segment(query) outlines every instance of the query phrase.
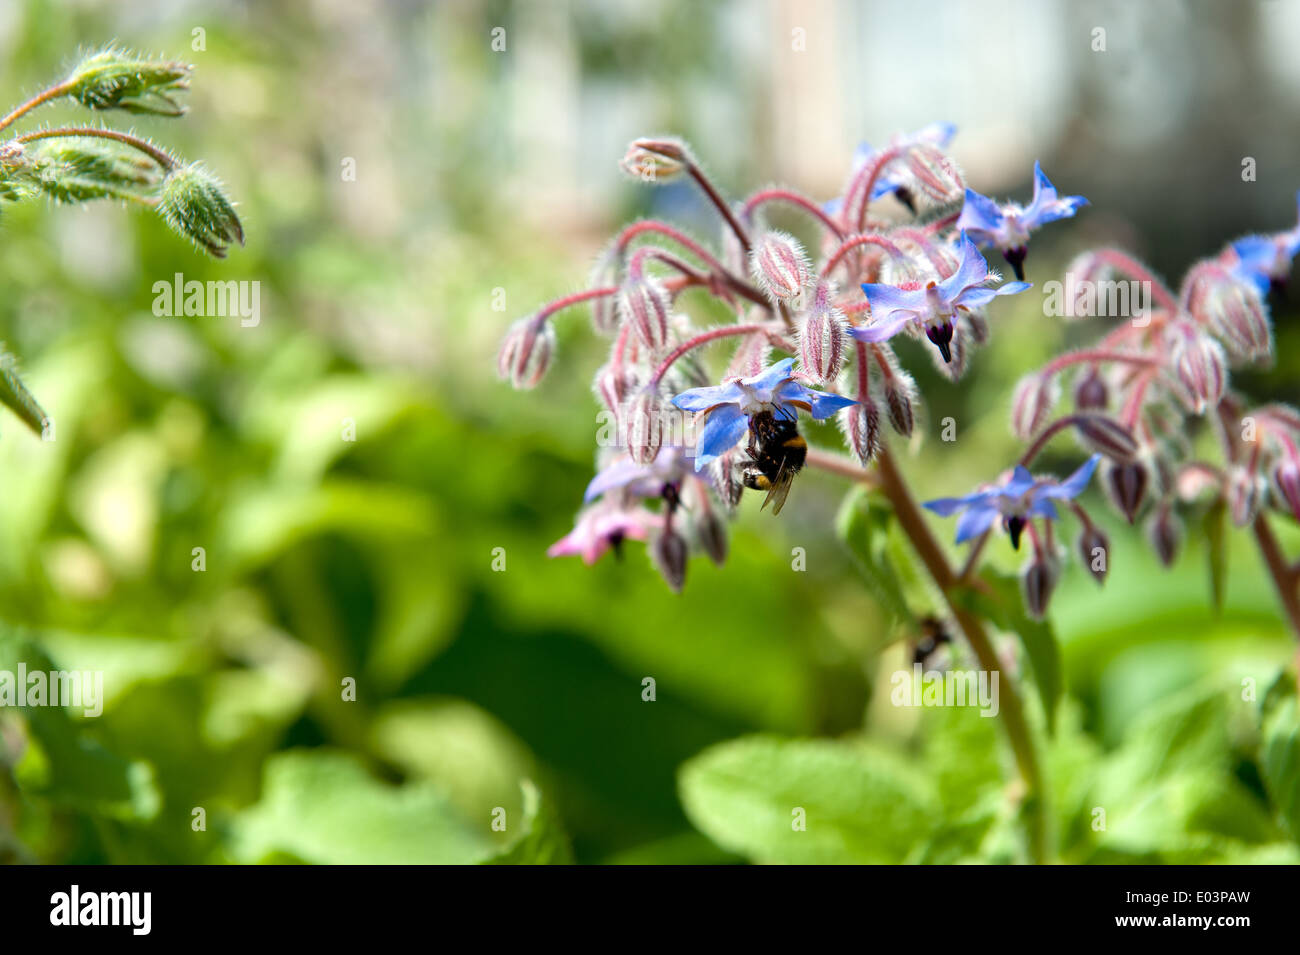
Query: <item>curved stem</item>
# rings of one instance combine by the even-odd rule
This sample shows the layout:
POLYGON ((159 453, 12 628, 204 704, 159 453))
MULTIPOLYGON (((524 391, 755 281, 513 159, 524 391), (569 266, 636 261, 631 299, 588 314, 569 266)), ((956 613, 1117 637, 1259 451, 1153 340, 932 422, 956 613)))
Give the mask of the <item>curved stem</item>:
POLYGON ((783 202, 796 206, 816 219, 838 238, 843 238, 843 232, 839 225, 817 205, 806 197, 794 191, 780 188, 764 189, 749 197, 741 209, 741 218, 749 222, 753 213, 759 206, 771 202, 783 202))
POLYGON ((821 270, 820 274, 822 278, 828 276, 841 261, 848 252, 863 245, 874 245, 882 249, 898 260, 905 261, 906 257, 901 249, 884 237, 873 234, 863 234, 854 236, 844 241, 831 256, 821 270))
POLYGON ((113 130, 90 127, 62 127, 31 132, 16 138, 16 141, 24 144, 39 140, 55 138, 75 138, 82 137, 110 139, 127 145, 149 156, 166 172, 172 171, 178 165, 174 158, 145 140, 133 135, 113 130))
POLYGON ((689 174, 719 212, 739 241, 745 254, 750 253, 751 245, 747 232, 735 216, 728 205, 705 174, 694 162, 690 162, 687 168, 689 174))
POLYGON ((18 119, 40 106, 67 93, 71 86, 70 82, 63 82, 45 90, 19 106, 6 116, 0 119, 0 131, 13 124, 18 119))
POLYGON ((649 383, 650 387, 657 386, 663 376, 678 359, 692 350, 717 339, 730 336, 767 333, 767 327, 757 324, 723 326, 705 331, 682 343, 664 358, 652 373, 649 383))

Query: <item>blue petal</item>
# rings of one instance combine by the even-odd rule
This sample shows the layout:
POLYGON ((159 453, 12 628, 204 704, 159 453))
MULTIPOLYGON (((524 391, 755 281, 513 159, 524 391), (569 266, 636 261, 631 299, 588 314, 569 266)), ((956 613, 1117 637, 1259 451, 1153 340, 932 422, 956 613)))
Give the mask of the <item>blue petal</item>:
POLYGON ((990 500, 994 495, 987 491, 977 491, 962 497, 950 498, 942 498, 924 502, 922 506, 943 517, 947 517, 958 511, 978 502, 984 502, 990 500))
POLYGON ((748 426, 748 420, 735 404, 724 404, 708 414, 700 433, 696 449, 695 470, 699 471, 705 465, 732 448, 743 438, 748 426))
POLYGON ((941 148, 947 148, 956 132, 956 125, 951 122, 937 122, 926 125, 915 134, 916 140, 933 143, 941 148))
POLYGON ((959 294, 953 304, 960 305, 970 308, 979 308, 1000 295, 1015 294, 1032 287, 1031 283, 1021 282, 1011 282, 995 289, 989 288, 975 288, 969 289, 959 294))
POLYGON ((1037 496, 1030 506, 1027 512, 1027 517, 1037 517, 1046 518, 1050 520, 1057 520, 1059 515, 1052 500, 1045 496, 1037 496))
POLYGON ((903 289, 893 285, 864 283, 860 286, 871 307, 872 317, 879 320, 887 318, 889 312, 899 310, 914 312, 921 310, 925 303, 925 289, 903 289))
POLYGON ((792 376, 794 358, 786 358, 777 362, 753 378, 744 379, 745 383, 757 389, 774 392, 783 381, 789 380, 792 376))
POLYGON ((1078 209, 1089 203, 1083 196, 1072 196, 1061 199, 1053 185, 1043 172, 1040 163, 1036 160, 1034 170, 1035 186, 1033 199, 1030 205, 1025 211, 1022 221, 1026 229, 1035 229, 1047 223, 1075 215, 1078 209))
POLYGON ((965 202, 956 225, 959 230, 975 233, 978 240, 991 241, 994 234, 1001 229, 1005 217, 1000 207, 991 199, 968 188, 965 195, 965 202))
POLYGON ((1023 465, 1016 465, 1012 477, 1002 489, 1003 495, 1010 497, 1019 497, 1032 488, 1035 483, 1033 476, 1023 465))
POLYGON ((1064 481, 1059 484, 1045 487, 1040 493, 1042 497, 1060 499, 1072 499, 1078 496, 1087 486, 1101 459, 1101 454, 1093 454, 1089 459, 1064 481))
POLYGON ((850 327, 849 334, 860 342, 875 343, 888 340, 900 332, 905 327, 916 319, 916 312, 894 311, 894 318, 881 322, 875 322, 871 325, 850 327))
POLYGON ((999 516, 999 512, 996 506, 989 504, 975 505, 964 512, 958 520, 956 532, 956 543, 962 543, 987 531, 999 516))
POLYGON ((682 410, 693 412, 701 412, 722 404, 739 402, 743 397, 743 392, 737 384, 733 382, 725 385, 694 388, 678 394, 671 399, 671 403, 682 410))
POLYGON ((600 472, 591 480, 584 494, 584 503, 589 503, 600 495, 613 488, 627 485, 649 473, 651 467, 624 460, 611 465, 600 472))
POLYGON ((962 231, 956 247, 959 258, 959 265, 952 275, 942 281, 939 286, 941 296, 945 302, 953 303, 963 291, 984 281, 989 273, 987 262, 966 233, 962 231))
POLYGON ((843 408, 857 403, 854 399, 810 388, 797 381, 792 380, 783 384, 774 395, 778 408, 783 404, 796 403, 805 406, 814 420, 823 420, 843 408))

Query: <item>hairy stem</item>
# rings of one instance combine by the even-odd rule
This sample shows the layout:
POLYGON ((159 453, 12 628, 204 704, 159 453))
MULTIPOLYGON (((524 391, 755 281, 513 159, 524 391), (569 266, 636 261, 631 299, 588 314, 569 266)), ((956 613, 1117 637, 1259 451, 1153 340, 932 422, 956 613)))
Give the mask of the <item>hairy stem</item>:
POLYGON ((17 137, 17 141, 24 144, 39 140, 54 138, 72 138, 85 137, 110 139, 127 145, 145 154, 155 161, 164 172, 171 172, 177 165, 176 160, 168 154, 145 140, 133 135, 113 130, 90 127, 63 127, 31 132, 17 137))
POLYGON ((747 257, 751 249, 751 244, 746 230, 736 218, 729 206, 713 185, 709 179, 695 163, 691 162, 688 166, 688 172, 719 212, 739 241, 747 257))
POLYGON ((20 118, 38 107, 67 93, 71 86, 70 82, 63 82, 50 87, 19 106, 6 116, 0 119, 0 130, 7 128, 20 118))

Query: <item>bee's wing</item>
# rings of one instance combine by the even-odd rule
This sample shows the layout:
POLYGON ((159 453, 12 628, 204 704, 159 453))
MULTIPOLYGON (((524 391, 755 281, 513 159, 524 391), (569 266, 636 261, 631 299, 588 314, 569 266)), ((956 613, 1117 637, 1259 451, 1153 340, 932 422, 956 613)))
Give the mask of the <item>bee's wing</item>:
POLYGON ((787 469, 785 461, 783 461, 760 509, 765 508, 772 503, 774 516, 780 513, 784 505, 796 472, 787 469))

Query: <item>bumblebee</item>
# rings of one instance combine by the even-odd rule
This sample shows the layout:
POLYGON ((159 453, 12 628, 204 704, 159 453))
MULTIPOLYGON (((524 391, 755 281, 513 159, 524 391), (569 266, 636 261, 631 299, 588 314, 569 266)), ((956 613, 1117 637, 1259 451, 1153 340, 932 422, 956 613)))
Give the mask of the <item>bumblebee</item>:
POLYGON ((794 477, 803 468, 807 455, 807 443, 798 431, 795 417, 779 416, 766 409, 750 417, 748 452, 751 460, 742 469, 742 482, 745 487, 768 492, 762 507, 772 504, 774 514, 779 514, 784 504, 794 477))

